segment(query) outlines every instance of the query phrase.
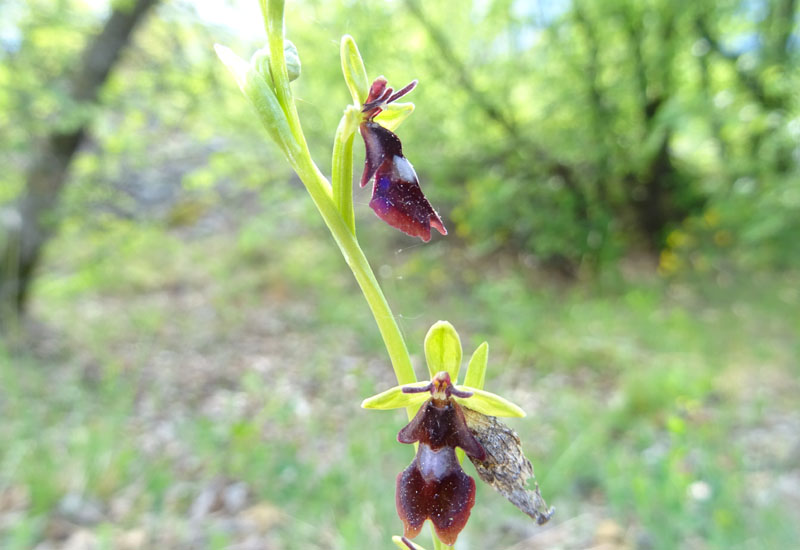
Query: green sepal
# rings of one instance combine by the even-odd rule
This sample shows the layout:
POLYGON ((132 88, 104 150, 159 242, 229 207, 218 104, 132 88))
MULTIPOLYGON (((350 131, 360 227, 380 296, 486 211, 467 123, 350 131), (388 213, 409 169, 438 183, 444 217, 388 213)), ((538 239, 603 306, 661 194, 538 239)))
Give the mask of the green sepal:
MULTIPOLYGON (((409 550, 407 544, 402 541, 402 537, 398 536, 392 536, 392 540, 398 548, 400 548, 403 550, 409 550)), ((410 541, 414 550, 425 550, 425 548, 410 541)))
POLYGON ((342 70, 345 81, 355 104, 359 106, 364 104, 368 96, 369 88, 369 83, 364 64, 357 46, 351 35, 344 35, 341 40, 340 51, 342 70))
POLYGON ((462 355, 462 348, 458 334, 453 326, 448 321, 438 321, 429 330, 425 338, 424 345, 426 359, 431 379, 439 372, 444 371, 448 372, 453 383, 457 381, 462 355))
POLYGON ((464 385, 474 388, 483 389, 485 384, 485 377, 488 360, 488 342, 483 342, 476 349, 470 359, 464 381, 464 385))
POLYGON ((506 417, 525 417, 526 413, 517 405, 493 393, 467 386, 457 386, 458 390, 472 392, 472 396, 467 398, 452 397, 462 406, 471 409, 487 416, 506 417))
POLYGON ((375 117, 375 121, 379 123, 384 127, 393 132, 397 129, 401 123, 407 119, 413 112, 415 108, 414 103, 407 102, 405 103, 390 103, 383 108, 384 110, 375 117))
POLYGON ((366 399, 362 402, 361 407, 367 409, 387 410, 399 408, 417 407, 430 398, 430 394, 426 392, 409 394, 402 392, 402 388, 407 386, 412 387, 423 387, 428 385, 431 381, 423 381, 401 386, 397 386, 366 399))

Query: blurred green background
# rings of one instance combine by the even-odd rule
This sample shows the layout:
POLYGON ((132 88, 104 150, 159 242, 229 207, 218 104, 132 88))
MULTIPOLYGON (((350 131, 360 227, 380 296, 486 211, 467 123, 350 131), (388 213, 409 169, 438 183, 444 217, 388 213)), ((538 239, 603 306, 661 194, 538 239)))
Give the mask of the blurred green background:
MULTIPOLYGON (((468 354, 484 339, 491 345, 487 387, 524 406, 529 417, 509 422, 520 433, 546 500, 558 509, 552 522, 541 528, 481 483, 471 521, 459 539, 460 549, 789 549, 800 541, 800 103, 798 8, 796 0, 572 0, 288 2, 287 34, 299 50, 304 72, 293 88, 315 161, 328 172, 333 132, 349 97, 339 70, 338 41, 347 32, 358 42, 371 78, 383 73, 396 88, 417 77, 416 113, 397 130, 429 198, 451 233, 424 245, 380 223, 367 206, 369 190, 355 190, 359 235, 403 330, 420 375, 424 372, 421 342, 430 324, 444 318, 457 326, 468 354)), ((366 305, 302 186, 273 146, 211 47, 219 41, 247 57, 264 42, 257 1, 2 0, 0 11, 0 549, 387 549, 402 527, 394 511, 394 477, 410 462, 413 450, 394 441, 404 413, 362 411, 361 399, 394 385, 392 371, 366 305)))

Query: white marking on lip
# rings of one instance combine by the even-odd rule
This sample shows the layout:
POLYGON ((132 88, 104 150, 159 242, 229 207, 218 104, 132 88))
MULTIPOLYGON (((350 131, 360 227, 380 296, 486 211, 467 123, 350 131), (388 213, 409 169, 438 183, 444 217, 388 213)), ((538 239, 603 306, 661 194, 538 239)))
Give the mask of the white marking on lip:
POLYGON ((412 165, 406 158, 396 155, 395 155, 393 159, 396 171, 402 180, 410 183, 416 181, 416 175, 412 165))

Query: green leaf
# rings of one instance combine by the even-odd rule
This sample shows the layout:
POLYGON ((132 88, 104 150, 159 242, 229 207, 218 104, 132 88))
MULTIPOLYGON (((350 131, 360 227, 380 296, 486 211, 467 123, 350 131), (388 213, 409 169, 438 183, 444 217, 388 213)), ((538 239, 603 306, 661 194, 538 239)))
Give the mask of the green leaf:
POLYGON ((424 344, 425 354, 430 374, 432 380, 438 372, 447 371, 453 383, 457 381, 462 355, 462 348, 458 334, 452 325, 446 321, 438 321, 429 330, 426 336, 424 344))
MULTIPOLYGON (((398 548, 400 548, 403 550, 409 550, 409 546, 404 542, 403 543, 402 537, 398 536, 393 536, 392 539, 398 548)), ((425 548, 410 541, 409 541, 412 546, 413 550, 425 550, 425 548)))
POLYGON ((369 83, 364 64, 354 39, 349 35, 344 35, 341 40, 340 52, 342 69, 345 81, 355 104, 361 106, 367 100, 369 89, 369 83))
POLYGON ((453 397, 457 402, 464 407, 468 408, 488 416, 507 417, 526 417, 525 412, 517 405, 495 394, 469 386, 458 386, 458 390, 468 391, 473 393, 472 397, 466 398, 453 397))
POLYGON ((382 126, 394 132, 401 123, 412 114, 415 108, 414 103, 407 102, 405 103, 391 103, 385 106, 384 110, 379 114, 374 119, 382 125, 382 126))
POLYGON ((488 343, 484 342, 477 347, 469 362, 464 382, 464 385, 478 389, 483 389, 485 382, 485 376, 488 360, 488 343))
MULTIPOLYGON (((417 407, 431 397, 429 393, 421 393, 409 394, 401 392, 404 386, 396 386, 390 389, 366 399, 362 402, 361 407, 367 409, 387 410, 399 408, 404 408, 413 406, 417 407)), ((423 387, 429 384, 429 380, 406 385, 413 387, 423 387)))

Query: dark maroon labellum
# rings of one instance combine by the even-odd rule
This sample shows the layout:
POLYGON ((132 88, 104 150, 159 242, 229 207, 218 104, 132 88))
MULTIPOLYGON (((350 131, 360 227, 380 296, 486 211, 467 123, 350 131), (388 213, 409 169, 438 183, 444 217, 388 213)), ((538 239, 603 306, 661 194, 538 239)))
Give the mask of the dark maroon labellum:
POLYGON ((385 79, 379 78, 372 84, 367 101, 363 106, 364 120, 360 126, 360 132, 365 142, 366 156, 364 171, 361 180, 362 187, 374 178, 373 195, 369 205, 378 216, 392 226, 412 236, 420 237, 425 242, 430 241, 430 228, 434 227, 443 235, 448 234, 441 219, 422 193, 417 176, 411 164, 403 155, 401 142, 396 135, 373 120, 387 105, 412 90, 416 85, 416 80, 394 94, 392 88, 387 88, 385 79))
POLYGON ((448 373, 442 371, 426 388, 413 388, 403 389, 407 392, 431 391, 432 397, 424 403, 412 421, 398 433, 398 442, 406 443, 420 442, 415 460, 397 477, 396 498, 397 512, 404 524, 406 537, 413 538, 419 533, 426 519, 430 519, 440 540, 448 545, 453 545, 468 519, 475 500, 475 481, 463 471, 455 454, 455 447, 461 447, 467 455, 478 460, 484 460, 486 456, 484 449, 468 429, 463 412, 451 396, 468 397, 470 393, 460 392, 453 387, 448 373))

